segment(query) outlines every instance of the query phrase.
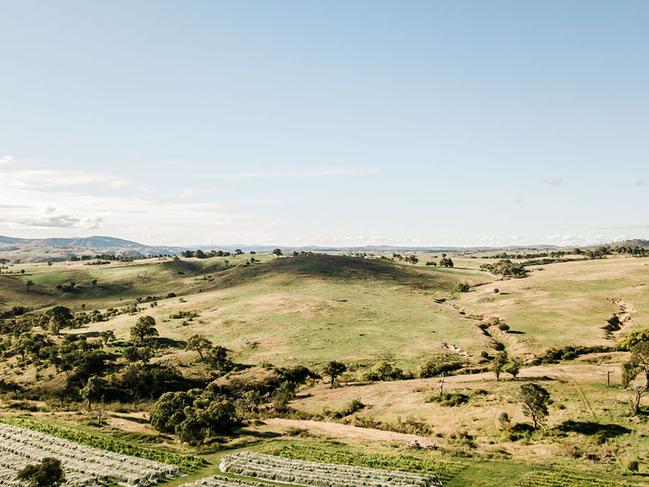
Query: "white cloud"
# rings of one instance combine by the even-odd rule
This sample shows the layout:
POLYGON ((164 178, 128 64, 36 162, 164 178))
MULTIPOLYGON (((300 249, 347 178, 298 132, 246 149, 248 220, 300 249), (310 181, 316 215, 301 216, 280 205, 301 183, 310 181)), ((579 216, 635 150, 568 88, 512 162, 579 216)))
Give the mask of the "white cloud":
POLYGON ((640 187, 646 186, 647 183, 642 179, 637 179, 634 183, 635 186, 640 187))
POLYGON ((14 158, 11 156, 5 156, 1 158, 0 159, 0 165, 8 165, 13 163, 14 162, 14 158))

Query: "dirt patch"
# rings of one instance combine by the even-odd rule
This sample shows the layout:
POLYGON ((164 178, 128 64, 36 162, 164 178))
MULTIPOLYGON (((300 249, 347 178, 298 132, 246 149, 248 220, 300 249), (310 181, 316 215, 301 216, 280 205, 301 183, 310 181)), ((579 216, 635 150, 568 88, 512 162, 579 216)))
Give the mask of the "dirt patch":
POLYGON ((277 429, 300 428, 309 431, 310 433, 340 439, 373 441, 380 442, 396 442, 410 445, 416 443, 422 446, 432 446, 436 444, 432 439, 424 436, 387 431, 369 428, 364 428, 348 425, 336 423, 307 420, 301 420, 277 418, 273 418, 265 421, 266 425, 272 429, 277 429))

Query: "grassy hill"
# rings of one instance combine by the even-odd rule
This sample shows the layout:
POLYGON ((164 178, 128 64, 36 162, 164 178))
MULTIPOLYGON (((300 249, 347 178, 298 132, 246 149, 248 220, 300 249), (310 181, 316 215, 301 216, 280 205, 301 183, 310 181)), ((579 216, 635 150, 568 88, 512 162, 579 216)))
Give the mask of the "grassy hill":
MULTIPOLYGON (((254 422, 228 447, 270 447, 273 441, 284 442, 297 435, 317 444, 321 435, 352 444, 361 451, 400 447, 415 439, 455 463, 460 455, 465 469, 455 475, 448 485, 464 485, 482 473, 503 483, 502 468, 513 473, 511 485, 554 485, 549 478, 583 478, 576 485, 588 485, 591 479, 584 471, 608 478, 623 473, 628 461, 649 459, 645 404, 639 416, 629 415, 630 392, 620 387, 620 367, 630 355, 616 350, 616 344, 631 331, 645 328, 649 311, 649 260, 618 255, 596 260, 567 260, 529 267, 528 277, 507 280, 479 269, 482 264, 495 262, 492 256, 453 255, 454 269, 422 265, 440 256, 420 253, 417 266, 385 258, 314 255, 278 258, 265 254, 222 258, 194 259, 154 259, 94 265, 83 262, 10 265, 0 277, 0 311, 26 305, 34 315, 60 303, 77 312, 138 305, 139 311, 121 313, 106 320, 62 332, 96 338, 101 331, 114 330, 118 340, 112 351, 123 350, 134 322, 143 315, 154 316, 160 337, 153 364, 171 364, 189 378, 204 376, 210 367, 198 362, 196 353, 183 350, 189 336, 200 334, 225 347, 240 369, 220 377, 214 384, 227 389, 257 383, 261 387, 279 372, 274 366, 305 365, 320 373, 329 360, 343 361, 349 368, 341 377, 342 387, 332 388, 324 381, 307 382, 290 401, 290 411, 278 414, 271 408, 262 414, 265 423, 254 422), (551 393, 547 430, 530 433, 517 396, 522 383, 539 383, 551 393), (465 368, 444 378, 444 392, 458 403, 438 401, 441 383, 438 373, 428 379, 416 374, 429 359, 464 362, 465 368), (501 347, 524 362, 518 379, 494 377, 491 360, 501 347), (550 348, 568 346, 603 347, 607 352, 562 357, 552 363, 531 364, 550 348), (417 377, 406 380, 367 381, 367 373, 386 360, 417 377), (622 323, 620 330, 607 334, 602 326, 616 312, 622 323), (469 292, 459 292, 458 283, 469 283, 469 292), (506 412, 509 426, 503 427, 499 419, 506 412)), ((150 433, 147 441, 168 443, 174 438, 155 434, 146 420, 153 404, 145 400, 131 404, 113 404, 109 422, 116 436, 150 433)), ((14 356, 3 364, 2 379, 35 385, 51 394, 64 391, 69 376, 55 368, 33 367, 14 356)), ((58 399, 54 401, 0 401, 0 406, 45 409, 52 415, 78 421, 75 405, 58 399)))
MULTIPOLYGON (((390 353, 401 363, 416 364, 430 355, 443 352, 441 343, 451 341, 472 350, 485 346, 478 330, 452 309, 435 303, 435 299, 452 295, 454 286, 459 282, 478 283, 488 277, 473 270, 450 270, 408 266, 381 260, 368 260, 339 256, 319 255, 270 260, 250 266, 241 265, 224 270, 223 259, 169 261, 155 264, 117 266, 104 269, 33 272, 31 277, 40 289, 49 289, 71 278, 84 282, 97 277, 101 289, 84 289, 70 299, 77 303, 105 304, 109 296, 121 296, 123 300, 149 295, 163 296, 172 291, 177 297, 158 300, 158 307, 146 311, 158 321, 161 335, 181 340, 199 332, 231 349, 239 360, 255 363, 265 361, 280 364, 302 363, 319 364, 335 358, 358 362, 374 361, 390 353), (183 312, 199 315, 190 321, 169 318, 183 312)), ((118 336, 126 338, 134 319, 126 314, 109 321, 92 325, 88 331, 114 330, 118 336)))

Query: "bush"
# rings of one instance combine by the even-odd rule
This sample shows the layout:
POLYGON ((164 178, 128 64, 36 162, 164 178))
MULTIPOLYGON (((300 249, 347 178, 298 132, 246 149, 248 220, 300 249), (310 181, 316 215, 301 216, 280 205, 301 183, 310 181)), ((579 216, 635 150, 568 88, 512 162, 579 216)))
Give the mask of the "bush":
POLYGON ((446 374, 460 369, 464 366, 463 362, 457 360, 457 358, 446 355, 441 355, 430 360, 421 367, 419 374, 419 378, 429 378, 438 376, 443 373, 446 374))
POLYGON ((470 288, 470 285, 467 283, 457 283, 454 288, 454 291, 457 292, 464 293, 469 292, 470 288))
POLYGON ((636 473, 639 471, 639 462, 636 460, 631 460, 627 465, 627 469, 629 472, 636 473))
POLYGON ((61 463, 61 461, 55 458, 44 458, 40 464, 29 465, 23 468, 17 475, 17 479, 27 481, 30 487, 55 487, 61 485, 65 482, 65 478, 61 463))
POLYGON ((442 395, 438 394, 435 394, 429 397, 426 402, 436 402, 443 406, 452 407, 460 406, 460 405, 468 403, 469 399, 468 395, 460 393, 443 393, 442 395))
POLYGON ((332 417, 339 419, 349 416, 365 408, 367 406, 359 399, 354 399, 347 405, 340 410, 333 413, 332 417))

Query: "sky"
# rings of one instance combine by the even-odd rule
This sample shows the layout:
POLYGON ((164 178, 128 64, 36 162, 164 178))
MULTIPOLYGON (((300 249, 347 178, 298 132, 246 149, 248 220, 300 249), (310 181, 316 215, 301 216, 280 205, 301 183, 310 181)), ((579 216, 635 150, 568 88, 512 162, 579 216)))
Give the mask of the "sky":
POLYGON ((26 0, 0 0, 0 235, 35 237, 108 235, 159 245, 225 244, 330 245, 345 246, 370 244, 486 246, 540 244, 575 245, 649 236, 649 1, 464 1, 264 1, 26 0))

